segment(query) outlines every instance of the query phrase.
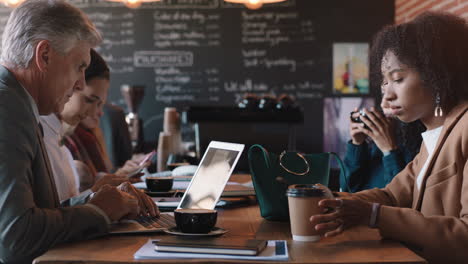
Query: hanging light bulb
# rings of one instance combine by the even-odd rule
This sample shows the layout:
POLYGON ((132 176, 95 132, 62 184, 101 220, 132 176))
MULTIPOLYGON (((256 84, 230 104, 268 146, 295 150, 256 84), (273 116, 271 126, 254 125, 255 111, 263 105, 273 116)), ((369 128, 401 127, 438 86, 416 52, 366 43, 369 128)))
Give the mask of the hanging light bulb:
POLYGON ((132 8, 137 8, 141 6, 143 4, 141 3, 152 2, 157 2, 162 0, 108 0, 106 1, 116 2, 120 2, 126 5, 127 7, 132 8))
POLYGON ((223 0, 226 2, 242 4, 244 4, 247 8, 252 9, 258 9, 262 7, 264 3, 265 4, 276 3, 285 1, 287 0, 223 0))
POLYGON ((140 7, 142 3, 140 2, 142 1, 136 0, 126 0, 128 1, 123 1, 123 2, 127 7, 132 8, 136 8, 140 7))
POLYGON ((1 1, 5 6, 14 8, 18 6, 23 2, 25 1, 23 0, 1 0, 1 1))
POLYGON ((142 2, 139 0, 126 0, 128 1, 124 1, 124 3, 127 7, 132 8, 137 8, 141 6, 142 2))
POLYGON ((261 8, 263 6, 263 2, 262 2, 259 0, 247 0, 249 1, 243 4, 249 9, 252 9, 253 10, 261 8))

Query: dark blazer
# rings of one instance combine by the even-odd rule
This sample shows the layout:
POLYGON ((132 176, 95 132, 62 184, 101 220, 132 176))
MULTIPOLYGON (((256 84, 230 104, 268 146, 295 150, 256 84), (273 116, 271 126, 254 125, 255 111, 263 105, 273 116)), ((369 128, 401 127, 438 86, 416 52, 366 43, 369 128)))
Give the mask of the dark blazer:
POLYGON ((48 162, 41 148, 41 140, 38 125, 26 91, 5 67, 0 66, 0 262, 9 263, 31 263, 34 258, 42 254, 54 245, 67 241, 85 239, 98 236, 106 233, 108 228, 104 217, 88 206, 60 207, 53 176, 48 173, 46 162, 48 162))
POLYGON ((123 109, 117 106, 110 104, 105 104, 103 108, 104 113, 100 121, 100 126, 102 130, 105 140, 106 150, 112 163, 115 168, 122 167, 127 160, 131 159, 132 155, 132 148, 130 136, 128 126, 125 120, 125 114, 123 109))

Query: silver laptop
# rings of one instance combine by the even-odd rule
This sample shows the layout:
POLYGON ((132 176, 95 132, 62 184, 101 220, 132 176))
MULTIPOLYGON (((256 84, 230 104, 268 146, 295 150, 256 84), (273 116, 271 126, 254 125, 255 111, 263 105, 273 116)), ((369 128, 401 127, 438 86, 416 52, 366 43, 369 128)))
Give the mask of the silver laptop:
MULTIPOLYGON (((227 142, 212 141, 205 152, 193 177, 184 195, 176 208, 189 208, 214 209, 241 155, 244 148, 244 144, 226 143, 227 142)), ((172 213, 162 213, 159 218, 141 217, 135 220, 127 220, 111 225, 110 233, 118 234, 125 233, 152 232, 161 232, 168 228, 175 226, 175 222, 172 213)))

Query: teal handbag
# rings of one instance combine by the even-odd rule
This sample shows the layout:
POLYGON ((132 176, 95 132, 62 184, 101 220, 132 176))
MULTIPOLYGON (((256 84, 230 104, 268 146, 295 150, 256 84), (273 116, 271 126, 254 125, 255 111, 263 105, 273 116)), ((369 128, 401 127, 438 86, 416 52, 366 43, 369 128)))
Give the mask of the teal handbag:
POLYGON ((262 217, 268 220, 277 221, 289 221, 289 217, 288 200, 286 194, 287 186, 294 184, 314 184, 319 183, 328 186, 329 181, 330 161, 330 156, 334 156, 338 163, 342 172, 344 167, 342 162, 338 155, 334 153, 301 154, 296 152, 284 152, 279 155, 269 152, 260 145, 252 145, 248 152, 248 159, 251 175, 262 217))

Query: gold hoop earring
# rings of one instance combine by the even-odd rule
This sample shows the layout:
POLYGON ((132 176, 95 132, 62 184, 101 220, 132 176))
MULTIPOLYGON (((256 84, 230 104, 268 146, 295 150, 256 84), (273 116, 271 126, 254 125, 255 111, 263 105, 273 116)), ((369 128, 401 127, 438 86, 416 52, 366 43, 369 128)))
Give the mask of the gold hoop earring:
POLYGON ((443 111, 441 106, 440 105, 440 97, 439 93, 437 93, 435 101, 436 105, 434 112, 434 116, 437 117, 442 117, 443 115, 443 111))

